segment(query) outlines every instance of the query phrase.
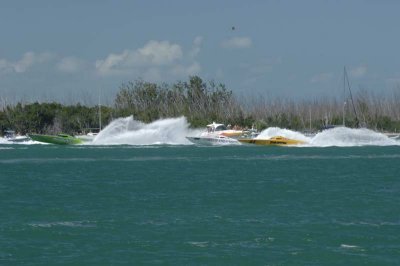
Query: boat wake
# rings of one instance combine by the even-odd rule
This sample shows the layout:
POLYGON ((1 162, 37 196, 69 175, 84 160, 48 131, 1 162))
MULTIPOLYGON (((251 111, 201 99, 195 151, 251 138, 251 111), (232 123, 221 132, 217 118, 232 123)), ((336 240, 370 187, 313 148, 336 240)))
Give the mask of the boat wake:
MULTIPOLYGON (((116 119, 105 128, 91 141, 84 143, 91 145, 189 145, 193 144, 185 137, 190 136, 199 136, 205 129, 189 129, 189 124, 185 117, 162 119, 147 124, 136 120, 131 116, 116 119)), ((383 134, 365 128, 357 129, 342 127, 338 127, 322 131, 311 137, 303 134, 299 132, 277 127, 271 127, 262 131, 257 137, 257 139, 268 139, 278 136, 294 140, 299 140, 306 144, 295 145, 302 147, 325 147, 336 146, 341 147, 364 146, 400 146, 400 140, 391 138, 383 134)), ((4 138, 0 137, 0 144, 17 144, 11 142, 4 138)), ((34 144, 38 142, 29 140, 18 144, 34 144)))
POLYGON ((10 141, 10 140, 6 138, 0 137, 0 144, 13 144, 28 145, 40 143, 35 141, 29 139, 29 138, 25 140, 21 141, 10 141))
MULTIPOLYGON (((119 145, 123 144, 130 145, 158 145, 162 144, 175 145, 189 145, 193 144, 185 138, 189 135, 195 136, 204 130, 197 129, 191 130, 185 117, 176 118, 162 119, 148 124, 135 120, 132 116, 130 117, 116 119, 97 135, 95 139, 89 144, 98 145, 119 145)), ((341 147, 364 146, 385 146, 400 145, 400 141, 390 138, 383 134, 365 128, 355 129, 344 127, 338 127, 322 131, 311 137, 305 135, 300 132, 284 129, 277 127, 271 127, 262 131, 257 137, 257 139, 268 139, 275 136, 281 136, 287 138, 305 142, 305 144, 296 145, 303 147, 325 147, 336 146, 341 147)))
POLYGON ((258 139, 267 139, 276 136, 281 136, 286 138, 304 141, 306 143, 298 146, 313 147, 325 147, 336 146, 341 147, 364 146, 385 146, 400 145, 400 141, 390 138, 383 134, 364 128, 355 129, 344 127, 339 127, 328 129, 318 133, 314 137, 309 137, 299 132, 275 127, 271 127, 266 129, 259 134, 258 139))
POLYGON ((330 129, 326 130, 319 133, 314 137, 311 140, 310 144, 313 146, 325 147, 330 146, 340 146, 344 147, 353 146, 385 146, 400 145, 400 141, 395 140, 390 138, 384 134, 373 131, 369 129, 363 128, 354 129, 345 127, 337 127, 330 129))
POLYGON ((148 124, 135 120, 132 116, 124 118, 118 118, 112 122, 98 134, 90 144, 97 145, 119 145, 123 144, 130 145, 158 145, 162 144, 175 145, 184 145, 191 144, 185 137, 189 131, 189 125, 185 117, 176 118, 162 119, 148 124))
POLYGON ((261 132, 256 138, 259 139, 269 139, 276 136, 281 136, 289 139, 293 139, 302 141, 308 143, 310 142, 310 138, 306 136, 299 132, 294 131, 287 129, 282 129, 278 127, 269 127, 261 132))

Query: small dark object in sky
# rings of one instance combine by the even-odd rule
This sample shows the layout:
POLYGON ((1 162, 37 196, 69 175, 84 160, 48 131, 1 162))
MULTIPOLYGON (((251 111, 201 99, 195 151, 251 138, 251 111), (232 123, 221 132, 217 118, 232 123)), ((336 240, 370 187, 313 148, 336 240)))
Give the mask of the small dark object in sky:
POLYGON ((235 26, 232 26, 232 30, 235 30, 235 26))

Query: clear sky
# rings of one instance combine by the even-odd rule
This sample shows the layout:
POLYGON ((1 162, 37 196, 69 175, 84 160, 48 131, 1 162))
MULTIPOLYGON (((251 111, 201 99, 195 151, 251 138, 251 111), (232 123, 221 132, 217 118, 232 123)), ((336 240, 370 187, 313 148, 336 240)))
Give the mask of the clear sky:
POLYGON ((198 75, 205 80, 212 80, 226 84, 228 88, 239 94, 303 98, 338 95, 342 92, 343 66, 347 67, 353 90, 365 89, 378 93, 389 93, 400 86, 400 1, 390 0, 301 0, 283 1, 273 0, 247 1, 225 0, 205 0, 197 1, 183 0, 111 1, 91 0, 68 1, 40 0, 31 1, 1 0, 0 5, 0 100, 9 102, 41 100, 96 102, 100 93, 105 103, 111 103, 121 84, 141 78, 146 81, 171 83, 181 80, 187 80, 189 75, 198 75))

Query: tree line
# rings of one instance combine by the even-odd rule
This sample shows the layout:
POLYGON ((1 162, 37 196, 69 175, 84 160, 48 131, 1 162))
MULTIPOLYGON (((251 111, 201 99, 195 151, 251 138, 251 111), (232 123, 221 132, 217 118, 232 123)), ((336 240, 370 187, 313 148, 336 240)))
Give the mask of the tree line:
MULTIPOLYGON (((55 134, 62 132, 73 134, 89 132, 91 130, 99 127, 98 114, 99 107, 89 107, 78 104, 65 106, 58 103, 40 103, 36 102, 24 104, 20 103, 13 106, 7 105, 0 113, 0 128, 3 133, 6 130, 11 129, 20 134, 34 133, 55 134)), ((105 121, 111 121, 110 116, 113 108, 102 106, 101 111, 105 121)))
POLYGON ((366 91, 360 91, 353 96, 354 109, 348 99, 344 105, 343 100, 332 98, 323 98, 307 100, 297 100, 285 98, 267 98, 261 95, 244 97, 236 95, 223 84, 212 81, 205 82, 199 76, 191 76, 188 81, 181 81, 171 84, 164 83, 160 84, 139 80, 121 85, 115 98, 113 106, 85 106, 80 104, 70 105, 63 105, 59 103, 20 103, 5 106, 0 112, 0 130, 12 129, 19 133, 24 134, 31 132, 53 134, 63 132, 72 134, 85 133, 100 126, 99 113, 101 108, 101 124, 106 125, 116 118, 133 115, 135 119, 146 123, 164 118, 185 116, 192 127, 203 127, 213 121, 244 127, 255 127, 260 130, 273 126, 301 131, 306 130, 318 130, 325 125, 342 125, 344 120, 345 125, 349 127, 355 127, 359 125, 381 131, 398 131, 400 127, 400 87, 390 95, 375 95, 366 91))

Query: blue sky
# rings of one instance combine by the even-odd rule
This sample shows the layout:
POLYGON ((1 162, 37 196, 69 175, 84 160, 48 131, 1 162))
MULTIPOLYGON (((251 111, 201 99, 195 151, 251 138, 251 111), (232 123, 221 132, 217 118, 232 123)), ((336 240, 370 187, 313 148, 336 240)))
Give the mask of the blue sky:
POLYGON ((0 4, 0 98, 2 102, 28 101, 32 100, 94 103, 101 94, 104 103, 111 104, 115 94, 122 83, 142 78, 147 81, 172 83, 181 80, 187 80, 189 75, 198 75, 205 80, 212 80, 223 83, 237 94, 289 97, 299 99, 339 95, 342 90, 343 66, 347 67, 353 90, 365 89, 377 93, 389 93, 400 86, 400 15, 400 1, 391 0, 313 1, 271 1, 220 1, 216 0, 190 1, 179 0, 161 1, 14 1, 2 0, 0 4))

